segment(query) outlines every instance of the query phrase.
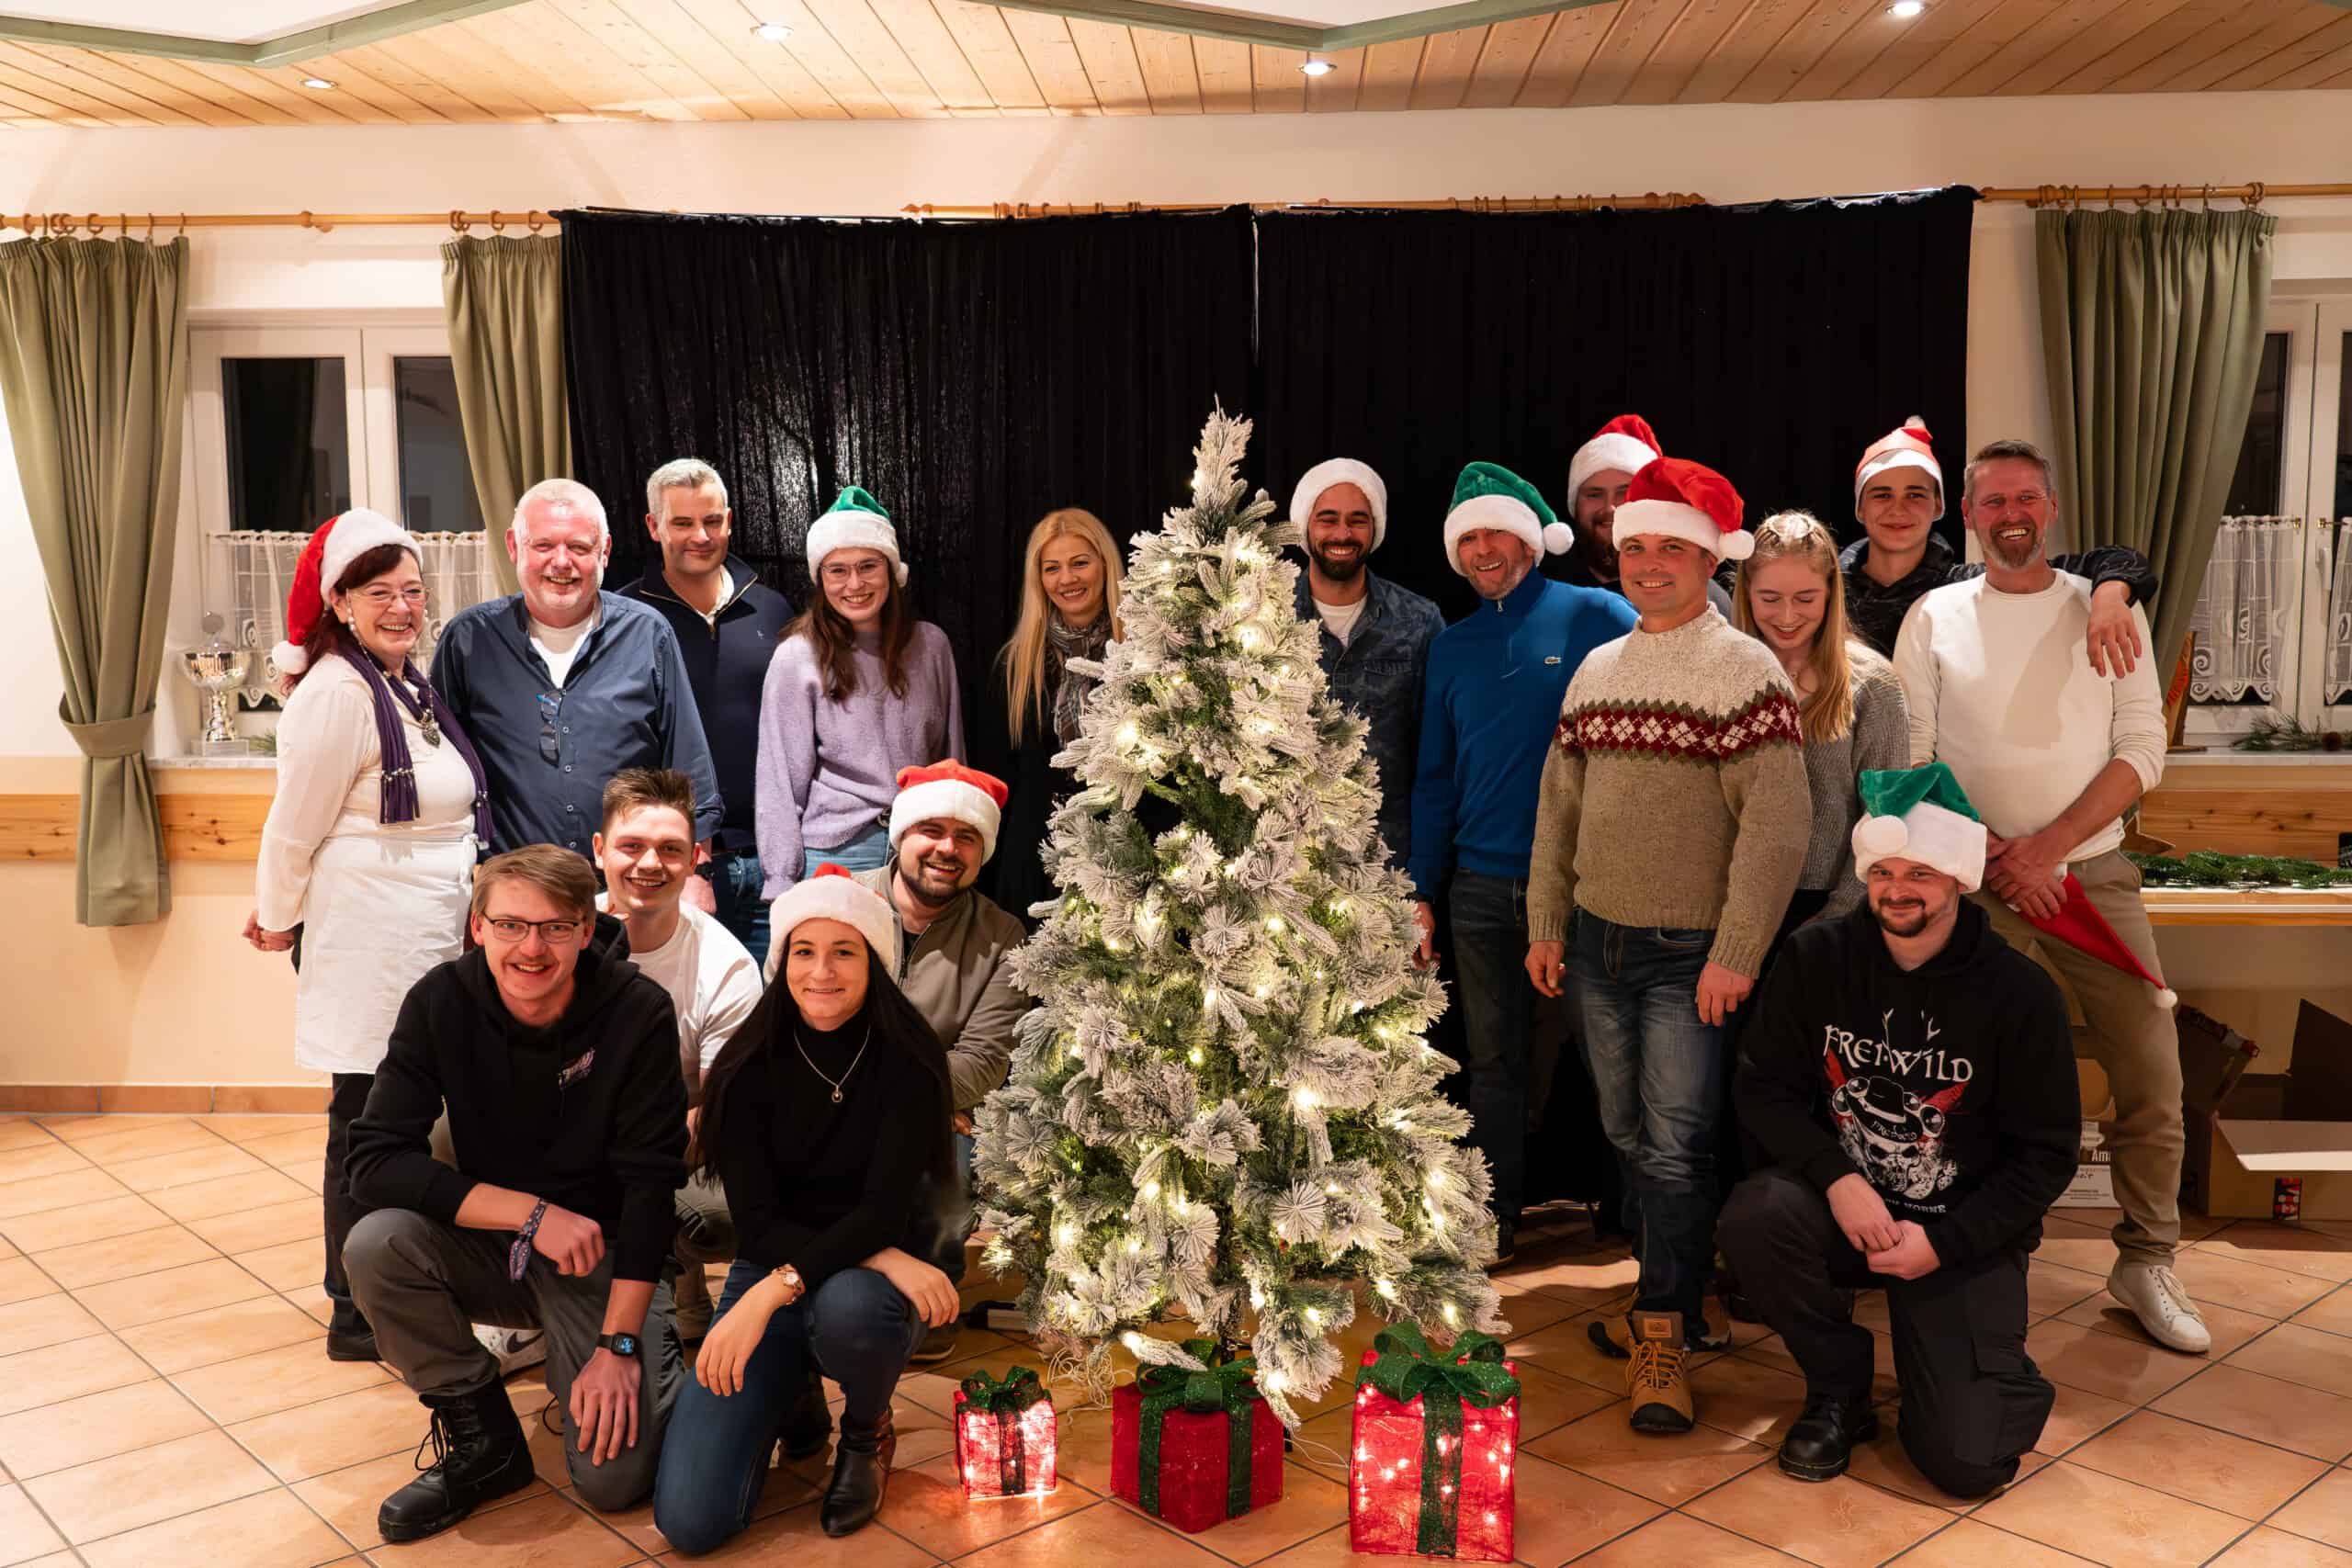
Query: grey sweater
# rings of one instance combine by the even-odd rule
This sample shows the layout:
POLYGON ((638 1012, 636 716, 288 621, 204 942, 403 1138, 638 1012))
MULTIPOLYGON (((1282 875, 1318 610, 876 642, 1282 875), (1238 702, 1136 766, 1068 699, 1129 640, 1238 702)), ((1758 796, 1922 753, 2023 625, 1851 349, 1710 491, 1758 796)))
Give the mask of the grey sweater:
POLYGON ((1854 711, 1853 724, 1846 735, 1833 740, 1805 742, 1803 754, 1813 804, 1810 842, 1798 884, 1799 888, 1830 894, 1819 918, 1835 919, 1860 904, 1864 889, 1854 874, 1850 836, 1860 815, 1858 780, 1863 770, 1901 770, 1910 766, 1908 724, 1903 690, 1888 660, 1854 640, 1848 643, 1854 711))

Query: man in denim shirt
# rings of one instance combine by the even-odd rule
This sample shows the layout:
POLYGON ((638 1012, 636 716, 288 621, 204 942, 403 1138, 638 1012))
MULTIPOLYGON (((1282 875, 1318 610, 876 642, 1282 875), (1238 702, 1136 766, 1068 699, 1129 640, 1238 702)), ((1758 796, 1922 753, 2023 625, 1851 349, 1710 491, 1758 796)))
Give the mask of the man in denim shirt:
POLYGON ((1366 750, 1377 766, 1381 796, 1379 827, 1393 863, 1402 865, 1410 852, 1411 799, 1428 649, 1445 623, 1433 602, 1371 573, 1365 560, 1385 536, 1385 484, 1368 465, 1341 457, 1311 467, 1295 487, 1288 515, 1303 533, 1309 566, 1295 586, 1297 614, 1321 622, 1318 657, 1334 698, 1367 722, 1366 750))

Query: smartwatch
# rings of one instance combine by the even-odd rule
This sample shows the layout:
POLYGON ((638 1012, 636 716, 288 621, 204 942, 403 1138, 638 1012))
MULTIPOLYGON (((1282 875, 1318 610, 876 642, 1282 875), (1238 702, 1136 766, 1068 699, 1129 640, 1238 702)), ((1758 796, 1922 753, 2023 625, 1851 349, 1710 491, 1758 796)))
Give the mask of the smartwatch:
POLYGON ((600 1336, 597 1345, 617 1356, 632 1359, 639 1359, 640 1342, 639 1335, 628 1333, 612 1333, 600 1336))

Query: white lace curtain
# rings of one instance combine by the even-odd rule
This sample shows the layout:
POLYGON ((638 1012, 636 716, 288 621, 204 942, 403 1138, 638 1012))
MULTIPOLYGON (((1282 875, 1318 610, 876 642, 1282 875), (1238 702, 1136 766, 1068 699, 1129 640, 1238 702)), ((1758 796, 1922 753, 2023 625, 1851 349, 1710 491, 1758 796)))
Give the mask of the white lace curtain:
POLYGON ((2323 701, 2332 705, 2352 701, 2352 518, 2334 524, 2331 578, 2325 634, 2323 701))
MULTIPOLYGON (((2192 700, 2234 702, 2252 694, 2266 703, 2278 703, 2283 667, 2301 589, 2300 571, 2301 526, 2299 519, 2271 517, 2223 518, 2191 619, 2194 639, 2189 692, 2192 700)), ((2338 585, 2345 581, 2339 558, 2338 585)))
MULTIPOLYGON (((299 532, 239 530, 212 536, 222 559, 220 581, 226 587, 231 626, 230 640, 266 653, 285 636, 285 607, 296 565, 309 536, 299 532)), ((465 608, 500 595, 485 550, 485 534, 479 532, 415 534, 421 548, 423 574, 428 592, 427 620, 415 657, 427 669, 443 624, 465 608)), ((257 697, 270 678, 255 660, 254 677, 246 689, 257 697)))

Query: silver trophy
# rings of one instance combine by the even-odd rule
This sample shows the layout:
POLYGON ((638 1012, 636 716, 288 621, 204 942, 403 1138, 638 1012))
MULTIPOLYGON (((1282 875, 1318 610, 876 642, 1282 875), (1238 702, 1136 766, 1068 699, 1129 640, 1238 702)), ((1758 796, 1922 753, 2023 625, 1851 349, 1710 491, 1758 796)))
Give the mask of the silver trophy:
POLYGON ((241 753, 248 749, 232 728, 233 693, 246 683, 253 658, 251 649, 232 646, 220 636, 226 622, 220 615, 209 613, 202 617, 202 628, 207 634, 206 643, 184 650, 180 656, 183 673, 204 694, 206 719, 199 739, 200 754, 241 753))

